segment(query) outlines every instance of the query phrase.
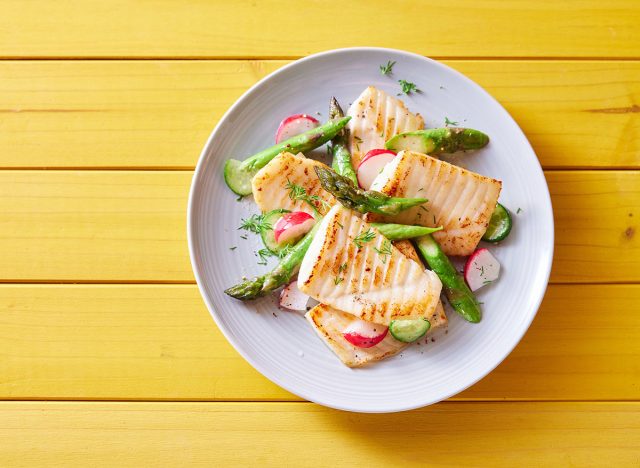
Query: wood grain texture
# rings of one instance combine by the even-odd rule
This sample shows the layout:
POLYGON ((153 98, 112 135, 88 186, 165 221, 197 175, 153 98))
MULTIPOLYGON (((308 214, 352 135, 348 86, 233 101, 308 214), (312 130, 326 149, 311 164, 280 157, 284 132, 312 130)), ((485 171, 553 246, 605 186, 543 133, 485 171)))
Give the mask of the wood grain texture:
POLYGON ((640 464, 640 403, 443 403, 417 411, 392 414, 356 414, 336 411, 305 403, 22 403, 0 403, 0 433, 3 443, 0 459, 2 466, 58 466, 62 465, 97 466, 280 466, 312 467, 331 459, 331 466, 365 467, 376 466, 522 466, 524 459, 538 466, 600 466, 631 467, 640 464))
POLYGON ((640 33, 637 27, 638 3, 634 0, 618 0, 604 4, 595 0, 580 0, 564 3, 548 0, 532 3, 525 0, 475 2, 470 0, 454 0, 443 9, 442 2, 406 0, 391 2, 380 0, 356 0, 331 7, 320 1, 298 2, 294 4, 280 0, 258 2, 247 0, 233 1, 155 1, 139 2, 62 1, 58 2, 10 0, 3 2, 3 14, 0 20, 0 57, 296 57, 327 49, 360 45, 382 46, 405 49, 434 56, 535 57, 639 57, 640 33), (372 34, 372 25, 382 18, 387 26, 384 35, 372 34), (284 31, 296 31, 293 38, 284 31))
MULTIPOLYGON (((294 396, 264 378, 233 350, 211 319, 194 285, 2 285, 0 289, 0 375, 0 399, 179 400, 298 400, 294 396)), ((461 400, 640 400, 640 371, 637 360, 640 349, 640 314, 635 313, 640 302, 640 285, 581 286, 573 285, 551 285, 536 319, 520 344, 498 368, 477 384, 453 399, 461 400)), ((334 358, 327 349, 327 360, 334 358)))
MULTIPOLYGON (((113 171, 0 171, 0 250, 4 253, 0 266, 0 281, 22 281, 193 282, 186 241, 186 206, 191 177, 191 172, 113 171)), ((640 171, 548 171, 546 175, 551 190, 556 222, 556 246, 551 281, 558 283, 603 282, 640 282, 640 246, 637 233, 640 201, 640 171)), ((526 211, 515 216, 516 227, 518 217, 527 216, 526 211)))
MULTIPOLYGON (((76 168, 193 168, 209 134, 222 115, 242 93, 259 79, 288 62, 282 61, 108 61, 18 62, 0 62, 0 167, 11 168, 67 167, 76 168)), ((552 61, 468 61, 450 60, 444 62, 481 84, 504 105, 527 134, 545 168, 616 168, 640 168, 640 62, 552 61)))

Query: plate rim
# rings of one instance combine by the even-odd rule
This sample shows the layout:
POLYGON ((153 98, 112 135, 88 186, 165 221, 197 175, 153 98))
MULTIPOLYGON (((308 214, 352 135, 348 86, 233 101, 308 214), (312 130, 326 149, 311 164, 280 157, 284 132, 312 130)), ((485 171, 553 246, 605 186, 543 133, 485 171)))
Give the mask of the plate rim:
POLYGON ((199 292, 204 301, 211 316, 225 338, 240 355, 257 371, 267 379, 294 395, 319 405, 343 411, 363 413, 389 413, 407 411, 425 407, 448 399, 471 387, 488 375, 509 356, 520 342, 530 327, 538 312, 547 290, 552 267, 555 247, 555 222, 552 203, 548 184, 538 157, 527 137, 517 122, 498 100, 477 83, 462 73, 447 65, 431 58, 409 51, 391 48, 362 46, 332 49, 316 53, 294 60, 263 77, 248 89, 227 109, 209 135, 201 151, 191 180, 187 208, 187 238, 190 261, 199 292), (379 409, 355 409, 345 405, 332 404, 310 397, 306 392, 292 389, 290 385, 279 378, 271 375, 232 339, 228 330, 217 318, 218 313, 206 293, 195 254, 194 211, 194 198, 207 156, 210 147, 228 117, 249 98, 251 94, 265 83, 288 70, 301 64, 318 58, 336 54, 368 51, 386 52, 406 56, 428 62, 430 65, 445 69, 448 73, 452 73, 489 99, 502 110, 514 125, 534 158, 542 177, 546 191, 544 199, 538 200, 550 214, 550 228, 548 254, 541 265, 544 269, 545 285, 532 300, 533 310, 517 337, 496 363, 490 366, 473 381, 437 399, 429 399, 417 404, 391 406, 379 409))

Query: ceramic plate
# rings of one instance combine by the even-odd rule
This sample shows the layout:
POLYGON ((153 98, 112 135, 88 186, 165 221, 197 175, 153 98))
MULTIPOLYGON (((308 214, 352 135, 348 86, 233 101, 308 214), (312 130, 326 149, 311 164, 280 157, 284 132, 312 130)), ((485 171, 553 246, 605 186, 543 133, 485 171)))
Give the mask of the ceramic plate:
POLYGON ((478 85, 449 67, 435 61, 403 51, 374 48, 355 48, 330 51, 304 58, 282 68, 253 86, 229 109, 210 136, 201 155, 192 183, 188 211, 188 234, 191 260, 199 288, 217 325, 240 354, 267 378, 298 396, 329 407, 360 412, 393 412, 425 406, 459 393, 491 372, 515 347, 533 320, 547 285, 553 254, 553 217, 548 189, 540 164, 524 134, 503 107, 478 85), (222 174, 223 162, 230 157, 241 159, 273 144, 276 129, 282 118, 295 113, 321 114, 320 121, 327 118, 329 97, 336 96, 346 109, 369 84, 395 95, 399 92, 399 78, 415 83, 422 92, 402 98, 411 110, 423 114, 427 127, 442 127, 445 118, 490 134, 490 146, 473 154, 455 157, 467 168, 504 181, 500 201, 513 212, 514 228, 506 241, 491 249, 502 265, 501 279, 477 293, 483 309, 483 320, 478 324, 467 323, 450 310, 448 332, 425 344, 411 346, 397 356, 362 369, 349 369, 342 364, 315 334, 301 314, 278 310, 273 296, 244 304, 225 295, 222 290, 248 277, 265 272, 272 265, 259 265, 255 252, 261 248, 259 238, 251 233, 246 241, 240 237, 240 219, 258 211, 250 197, 240 202, 224 183, 222 174), (396 61, 392 77, 380 75, 379 66, 390 60, 396 61))

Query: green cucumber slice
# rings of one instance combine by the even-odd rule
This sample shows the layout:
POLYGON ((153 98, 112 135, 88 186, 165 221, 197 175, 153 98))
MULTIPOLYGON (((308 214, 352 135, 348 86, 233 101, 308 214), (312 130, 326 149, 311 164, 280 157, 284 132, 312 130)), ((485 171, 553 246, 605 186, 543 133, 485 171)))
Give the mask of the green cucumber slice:
POLYGON ((423 337, 430 328, 430 323, 427 319, 421 318, 416 319, 403 319, 390 321, 389 331, 396 340, 407 343, 413 342, 423 337))
POLYGON ((510 232, 512 227, 512 219, 510 214, 506 208, 498 202, 492 215, 487 229, 481 240, 492 242, 496 242, 504 240, 510 232))
POLYGON ((285 249, 286 247, 295 243, 298 239, 293 239, 289 242, 278 243, 275 239, 273 227, 279 218, 284 214, 290 212, 289 210, 281 209, 277 209, 270 211, 263 215, 264 224, 265 228, 261 230, 260 234, 264 245, 271 252, 277 255, 285 249))
POLYGON ((229 188, 238 195, 243 196, 251 194, 252 190, 251 180, 258 170, 256 169, 248 169, 244 167, 242 162, 234 159, 230 159, 225 162, 224 169, 224 179, 229 188))

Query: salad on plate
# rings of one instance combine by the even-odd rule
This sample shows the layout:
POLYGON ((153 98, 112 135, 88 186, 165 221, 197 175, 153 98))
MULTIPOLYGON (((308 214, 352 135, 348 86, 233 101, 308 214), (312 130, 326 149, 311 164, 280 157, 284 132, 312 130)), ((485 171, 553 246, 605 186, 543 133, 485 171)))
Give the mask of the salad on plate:
POLYGON ((346 116, 335 97, 330 100, 329 119, 325 124, 308 114, 296 114, 284 119, 277 128, 275 144, 242 161, 231 159, 225 162, 224 177, 228 187, 241 197, 252 194, 260 213, 243 221, 243 227, 261 236, 266 254, 278 257, 277 266, 264 274, 227 288, 224 293, 238 300, 247 301, 277 293, 282 309, 302 312, 319 337, 346 366, 358 367, 393 356, 410 344, 448 325, 443 299, 470 324, 481 322, 482 312, 473 292, 499 279, 500 263, 488 248, 478 246, 481 240, 494 244, 508 237, 513 222, 508 210, 498 202, 503 183, 441 159, 441 155, 483 149, 489 142, 489 136, 478 130, 453 126, 425 129, 422 115, 410 111, 402 100, 370 85, 350 106, 346 116), (331 166, 309 156, 311 151, 326 144, 331 166), (449 257, 467 257, 463 270, 459 271, 449 257))

